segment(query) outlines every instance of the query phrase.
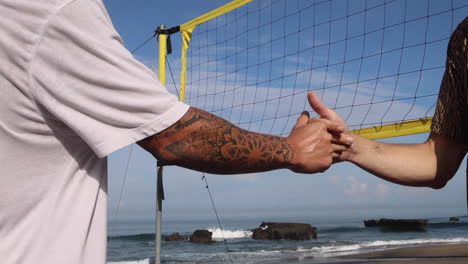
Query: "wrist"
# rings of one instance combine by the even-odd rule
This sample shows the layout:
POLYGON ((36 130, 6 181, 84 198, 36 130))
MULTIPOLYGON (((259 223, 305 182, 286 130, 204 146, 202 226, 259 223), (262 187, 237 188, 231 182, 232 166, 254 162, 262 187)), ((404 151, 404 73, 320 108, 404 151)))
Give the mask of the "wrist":
POLYGON ((360 145, 362 137, 361 137, 357 135, 352 132, 349 133, 349 134, 353 139, 353 143, 350 148, 350 149, 342 153, 341 158, 342 161, 346 161, 354 163, 356 162, 358 157, 359 157, 360 147, 360 145))
POLYGON ((292 170, 295 166, 297 166, 296 156, 294 143, 289 140, 289 137, 283 137, 285 138, 281 138, 282 145, 284 146, 283 149, 286 150, 286 155, 283 155, 284 159, 282 161, 281 167, 284 168, 292 170))

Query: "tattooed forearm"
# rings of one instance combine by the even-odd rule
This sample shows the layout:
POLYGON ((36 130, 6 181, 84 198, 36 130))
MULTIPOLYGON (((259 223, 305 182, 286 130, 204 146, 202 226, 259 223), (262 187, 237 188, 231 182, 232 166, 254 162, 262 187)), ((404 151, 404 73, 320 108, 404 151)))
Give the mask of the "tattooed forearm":
POLYGON ((177 123, 160 133, 139 142, 141 146, 152 153, 158 160, 170 165, 176 165, 201 171, 223 174, 238 173, 244 173, 286 168, 294 155, 294 151, 284 138, 250 132, 239 128, 224 120, 200 109, 192 108, 177 123))

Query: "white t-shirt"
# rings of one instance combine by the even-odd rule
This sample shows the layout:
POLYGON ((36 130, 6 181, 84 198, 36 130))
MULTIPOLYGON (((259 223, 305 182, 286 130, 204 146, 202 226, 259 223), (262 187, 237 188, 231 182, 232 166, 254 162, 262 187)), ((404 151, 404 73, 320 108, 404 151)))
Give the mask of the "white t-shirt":
POLYGON ((0 222, 0 263, 5 264, 19 263, 74 264, 83 263, 104 264, 106 255, 107 155, 120 148, 159 132, 176 122, 187 112, 188 106, 180 102, 161 85, 154 73, 133 58, 123 45, 121 39, 112 24, 101 0, 0 0, 0 222))

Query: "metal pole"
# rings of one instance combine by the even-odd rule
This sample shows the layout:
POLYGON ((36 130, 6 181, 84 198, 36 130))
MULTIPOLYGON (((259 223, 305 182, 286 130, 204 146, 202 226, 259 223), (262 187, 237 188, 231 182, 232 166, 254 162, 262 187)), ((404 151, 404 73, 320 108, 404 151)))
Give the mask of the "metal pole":
MULTIPOLYGON (((163 181, 163 166, 157 165, 157 188, 156 217, 156 230, 155 234, 156 238, 155 259, 155 264, 161 264, 161 235, 162 213, 162 200, 164 200, 163 181)), ((166 68, 167 36, 164 34, 159 34, 159 78, 160 82, 164 85, 166 84, 166 68)), ((161 29, 165 29, 165 25, 160 25, 159 28, 161 29)))
POLYGON ((155 264, 160 264, 161 248, 161 235, 162 213, 162 200, 164 200, 163 179, 163 166, 158 165, 157 170, 157 190, 156 197, 157 195, 156 216, 156 238, 155 259, 155 264))

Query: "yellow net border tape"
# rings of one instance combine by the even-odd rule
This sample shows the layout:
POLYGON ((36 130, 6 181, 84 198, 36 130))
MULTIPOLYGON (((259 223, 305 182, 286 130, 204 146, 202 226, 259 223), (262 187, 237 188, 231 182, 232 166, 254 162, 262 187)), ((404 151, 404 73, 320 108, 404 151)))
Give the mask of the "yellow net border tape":
POLYGON ((430 132, 430 129, 432 121, 432 117, 427 117, 416 120, 408 121, 404 121, 404 122, 385 125, 374 127, 359 129, 352 130, 352 132, 356 134, 367 138, 374 139, 380 139, 394 137, 416 134, 430 132))
POLYGON ((181 31, 192 29, 199 25, 217 17, 224 14, 229 12, 242 6, 253 1, 254 0, 236 0, 209 12, 205 14, 187 22, 181 25, 180 28, 181 31))
MULTIPOLYGON (((192 36, 193 30, 199 25, 251 2, 255 0, 236 0, 185 23, 180 26, 180 30, 182 37, 181 69, 180 78, 180 86, 179 101, 185 101, 185 100, 187 65, 187 53, 192 36)), ((351 130, 352 132, 358 135, 372 139, 379 139, 402 136, 430 132, 430 129, 432 118, 428 117, 429 118, 423 118, 416 120, 406 121, 398 123, 390 124, 374 127, 351 130)))
POLYGON ((205 14, 187 22, 181 25, 180 26, 180 31, 182 35, 182 44, 181 63, 180 86, 179 100, 184 102, 185 98, 187 64, 187 57, 186 57, 192 35, 193 30, 199 25, 206 22, 219 16, 227 13, 235 9, 240 7, 253 1, 254 0, 236 0, 227 4, 205 14))

